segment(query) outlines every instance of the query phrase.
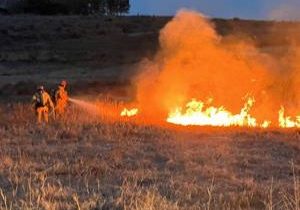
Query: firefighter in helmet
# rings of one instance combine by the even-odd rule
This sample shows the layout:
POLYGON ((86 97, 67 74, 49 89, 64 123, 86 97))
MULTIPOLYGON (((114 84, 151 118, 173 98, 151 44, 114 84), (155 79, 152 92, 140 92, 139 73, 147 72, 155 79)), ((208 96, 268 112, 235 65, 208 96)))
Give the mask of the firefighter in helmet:
POLYGON ((64 113, 67 105, 68 99, 68 94, 66 90, 67 83, 66 80, 62 80, 59 85, 57 89, 54 94, 55 108, 56 117, 57 116, 62 116, 64 113))
POLYGON ((54 110, 54 105, 49 94, 45 91, 43 86, 39 86, 37 89, 37 91, 33 96, 32 100, 32 104, 35 110, 37 118, 38 123, 40 123, 44 120, 47 123, 49 120, 49 112, 54 110))

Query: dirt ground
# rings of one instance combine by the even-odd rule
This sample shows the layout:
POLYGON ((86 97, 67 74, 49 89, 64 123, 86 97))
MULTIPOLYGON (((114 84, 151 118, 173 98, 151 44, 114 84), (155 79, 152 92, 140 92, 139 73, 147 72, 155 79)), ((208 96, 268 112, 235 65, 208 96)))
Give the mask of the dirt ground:
MULTIPOLYGON (((101 114, 90 114, 75 106, 71 106, 64 118, 39 126, 35 123, 33 113, 28 104, 37 84, 45 84, 47 89, 51 89, 62 79, 67 79, 70 83, 69 92, 73 97, 90 96, 94 98, 114 98, 106 103, 115 108, 114 113, 119 113, 123 106, 119 99, 134 99, 135 87, 131 79, 135 75, 139 62, 146 58, 151 59, 157 50, 159 30, 167 23, 170 17, 105 17, 83 16, 57 17, 23 16, 0 16, 0 196, 0 209, 7 209, 253 209, 300 209, 300 187, 299 183, 300 165, 300 130, 268 130, 237 128, 230 129, 194 127, 187 128, 178 126, 145 124, 136 119, 130 120, 114 116, 110 120, 101 114)), ((266 34, 279 30, 291 30, 299 23, 231 20, 214 20, 217 30, 221 35, 236 34, 243 36, 247 34, 262 50, 275 56, 280 56, 289 37, 281 37, 277 39, 266 39, 266 34)), ((99 104, 99 110, 105 110, 103 106, 99 104)))

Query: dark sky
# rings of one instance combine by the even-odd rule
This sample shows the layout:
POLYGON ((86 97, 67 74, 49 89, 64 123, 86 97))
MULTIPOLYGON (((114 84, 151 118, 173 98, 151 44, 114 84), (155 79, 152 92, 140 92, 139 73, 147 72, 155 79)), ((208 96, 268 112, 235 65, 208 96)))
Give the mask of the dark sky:
POLYGON ((183 8, 187 8, 196 10, 201 12, 209 16, 214 17, 224 17, 229 18, 236 17, 254 19, 300 19, 300 0, 131 0, 131 14, 133 15, 137 14, 156 15, 174 15, 178 9, 183 8))

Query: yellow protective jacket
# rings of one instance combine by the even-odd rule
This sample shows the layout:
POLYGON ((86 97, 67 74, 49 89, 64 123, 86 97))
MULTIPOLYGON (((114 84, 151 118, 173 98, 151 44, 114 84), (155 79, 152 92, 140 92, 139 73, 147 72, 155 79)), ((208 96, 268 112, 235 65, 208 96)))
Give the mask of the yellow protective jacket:
POLYGON ((54 109, 54 105, 49 94, 45 91, 41 92, 38 92, 33 95, 32 102, 35 108, 36 109, 40 107, 47 107, 53 109, 54 109))
POLYGON ((61 104, 66 104, 68 100, 68 94, 66 90, 62 87, 59 87, 55 92, 55 101, 56 105, 60 104, 63 103, 61 104))

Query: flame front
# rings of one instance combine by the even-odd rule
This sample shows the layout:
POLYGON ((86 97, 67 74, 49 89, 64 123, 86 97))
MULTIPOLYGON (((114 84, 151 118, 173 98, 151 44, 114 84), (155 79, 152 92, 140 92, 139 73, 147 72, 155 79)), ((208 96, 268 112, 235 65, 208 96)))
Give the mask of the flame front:
MULTIPOLYGON (((186 104, 186 108, 178 107, 169 112, 168 117, 166 120, 168 123, 186 126, 192 125, 193 126, 209 126, 228 127, 232 126, 247 127, 253 127, 268 128, 272 126, 274 127, 287 128, 300 128, 300 115, 295 117, 293 120, 291 116, 285 116, 285 110, 282 105, 278 113, 278 122, 274 123, 269 120, 264 120, 258 123, 257 119, 250 114, 251 109, 254 105, 256 99, 249 97, 242 108, 238 114, 233 114, 222 106, 221 107, 207 106, 204 102, 193 99, 186 104)), ((129 109, 125 108, 121 111, 120 116, 125 117, 131 117, 135 116, 139 114, 138 108, 129 109)), ((211 103, 212 99, 209 100, 211 103)))
POLYGON ((256 127, 267 128, 271 126, 285 128, 300 128, 300 116, 296 116, 296 120, 292 120, 292 117, 288 116, 285 116, 285 110, 282 106, 278 113, 278 124, 277 126, 269 120, 265 120, 260 123, 249 113, 255 102, 254 98, 248 98, 246 102, 241 110, 239 114, 233 114, 221 106, 219 108, 212 106, 205 108, 205 103, 194 99, 187 103, 185 111, 180 107, 178 107, 169 113, 167 120, 167 122, 180 125, 186 126, 190 125, 207 126, 221 126, 226 127, 231 126, 256 127))
POLYGON ((241 110, 239 114, 233 114, 227 110, 223 107, 219 107, 219 108, 212 106, 205 108, 205 103, 201 101, 198 101, 194 99, 187 103, 185 112, 183 112, 181 107, 176 108, 174 111, 170 112, 168 117, 167 122, 186 126, 188 125, 211 126, 226 126, 224 127, 233 126, 238 126, 259 127, 263 127, 265 128, 270 126, 270 122, 265 121, 260 124, 258 124, 256 119, 249 114, 249 112, 255 101, 254 98, 248 98, 248 99, 241 110))
MULTIPOLYGON (((186 126, 192 125, 193 126, 210 126, 227 127, 231 126, 248 127, 254 127, 267 128, 273 126, 273 127, 288 128, 300 128, 300 114, 294 121, 291 116, 285 116, 285 110, 282 105, 281 108, 278 112, 278 123, 271 122, 270 120, 264 120, 258 123, 257 119, 250 114, 251 108, 254 106, 255 100, 253 97, 249 97, 246 101, 244 105, 238 114, 233 114, 222 106, 220 107, 208 106, 204 102, 193 99, 186 104, 186 108, 178 107, 169 112, 168 117, 166 120, 169 123, 186 126)), ((129 109, 125 108, 121 111, 120 116, 125 117, 131 117, 135 116, 139 114, 139 110, 137 108, 129 109)), ((214 99, 209 99, 210 104, 214 99)))

